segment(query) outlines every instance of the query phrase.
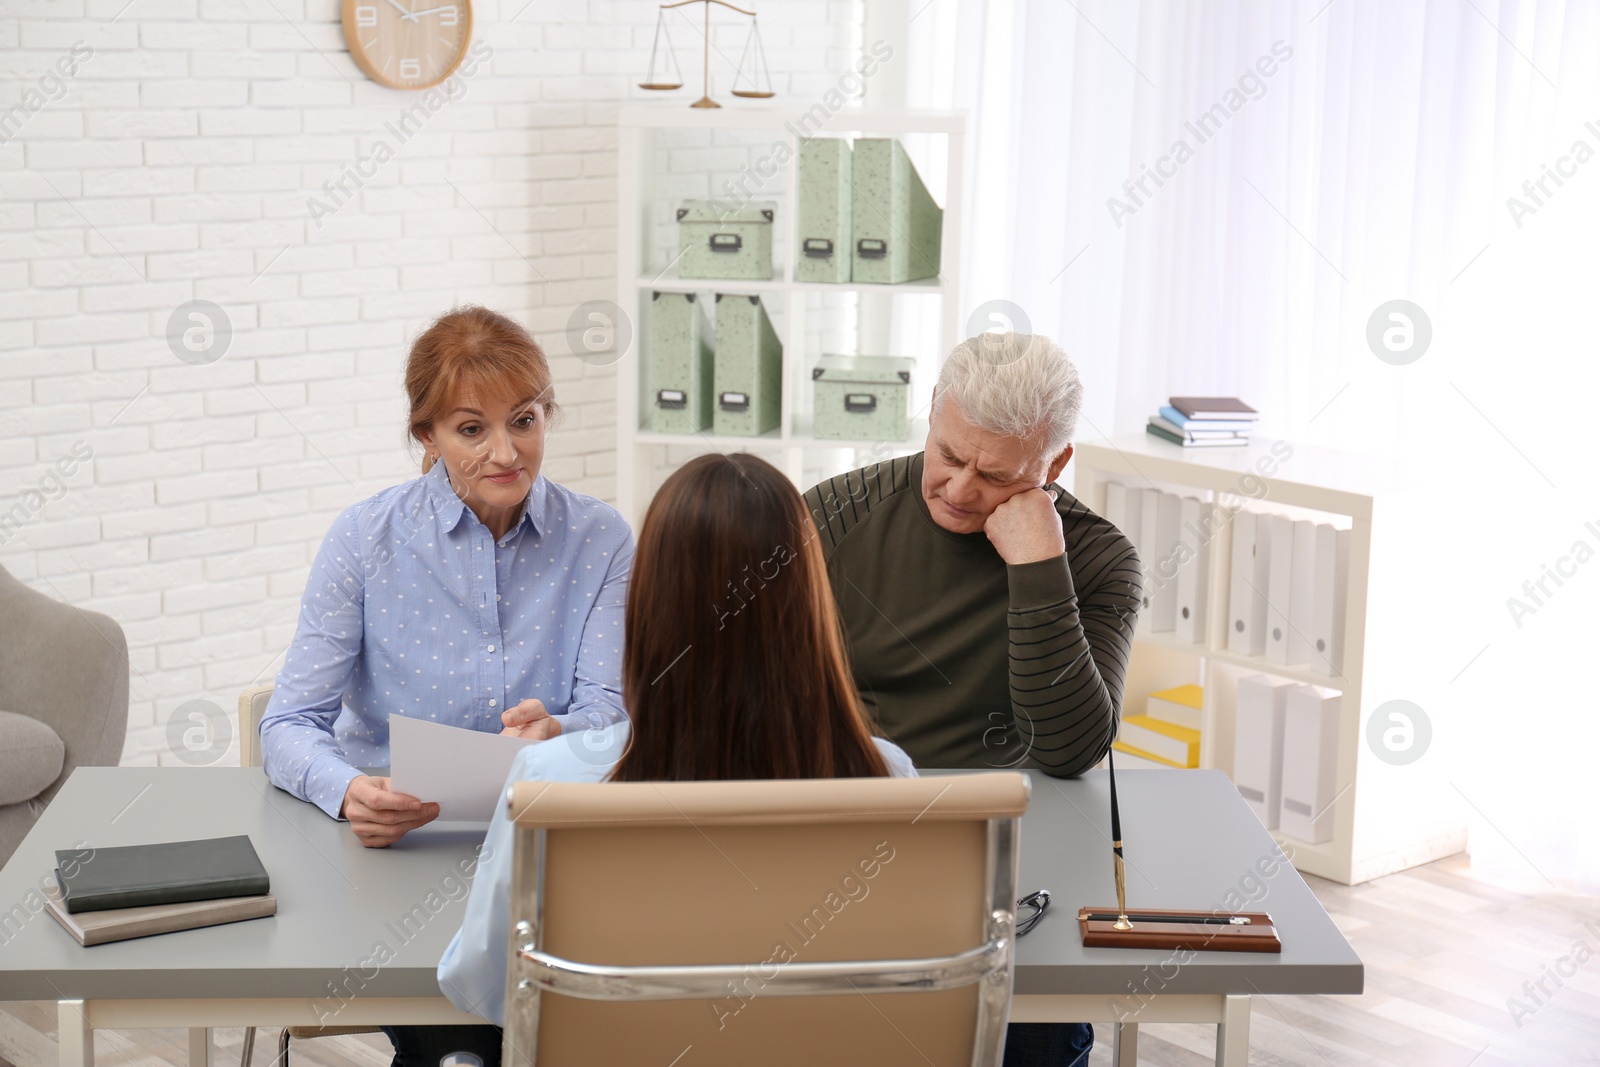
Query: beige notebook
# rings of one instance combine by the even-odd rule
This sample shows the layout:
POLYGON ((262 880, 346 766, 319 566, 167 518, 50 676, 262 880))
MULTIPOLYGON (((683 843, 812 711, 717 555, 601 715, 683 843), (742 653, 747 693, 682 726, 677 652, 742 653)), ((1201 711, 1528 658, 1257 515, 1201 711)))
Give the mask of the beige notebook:
POLYGON ((233 897, 165 905, 156 905, 73 913, 67 912, 61 902, 59 888, 52 886, 46 889, 47 911, 82 945, 87 946, 274 915, 276 911, 276 898, 271 895, 233 897))

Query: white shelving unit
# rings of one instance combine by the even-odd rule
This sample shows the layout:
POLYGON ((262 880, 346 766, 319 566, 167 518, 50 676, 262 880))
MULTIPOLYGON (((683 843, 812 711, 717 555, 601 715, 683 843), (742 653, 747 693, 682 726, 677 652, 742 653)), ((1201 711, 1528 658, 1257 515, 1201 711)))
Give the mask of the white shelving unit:
POLYGON ((1205 642, 1188 643, 1169 633, 1136 635, 1129 666, 1123 714, 1141 714, 1146 695, 1174 685, 1198 682, 1203 688, 1200 765, 1232 773, 1236 689, 1240 677, 1262 673, 1341 691, 1334 834, 1331 842, 1314 845, 1274 832, 1298 869, 1345 884, 1355 884, 1463 851, 1467 845, 1465 821, 1437 767, 1423 761, 1399 767, 1378 759, 1365 740, 1368 717, 1384 701, 1411 697, 1410 650, 1428 609, 1419 599, 1413 574, 1425 546, 1415 531, 1426 529, 1419 500, 1394 482, 1383 465, 1366 457, 1258 437, 1245 448, 1184 449, 1142 433, 1101 443, 1079 443, 1075 452, 1075 496, 1103 513, 1108 482, 1162 489, 1223 506, 1315 518, 1351 529, 1342 673, 1331 677, 1304 664, 1287 666, 1227 650, 1227 628, 1233 522, 1223 522, 1211 545, 1205 642))
MULTIPOLYGON (((702 451, 779 451, 783 470, 803 489, 807 488, 807 470, 827 461, 820 449, 870 449, 895 454, 920 450, 927 434, 926 418, 914 418, 907 438, 901 442, 820 440, 811 434, 811 369, 822 352, 807 343, 807 305, 812 294, 857 294, 856 315, 870 314, 885 322, 897 312, 883 303, 919 296, 939 301, 937 352, 867 352, 859 353, 912 355, 932 371, 960 339, 960 288, 963 224, 961 215, 966 122, 964 112, 920 109, 843 108, 817 129, 815 109, 753 105, 700 111, 677 105, 625 105, 618 114, 618 222, 617 302, 634 324, 632 339, 618 362, 618 508, 636 526, 655 487, 650 452, 666 444, 702 451), (942 273, 936 278, 896 285, 804 283, 791 280, 797 236, 798 147, 803 134, 832 137, 931 135, 928 144, 943 140, 943 152, 932 149, 916 161, 926 180, 930 164, 943 163, 942 273), (641 369, 648 338, 648 307, 651 291, 760 295, 772 314, 784 347, 780 428, 761 437, 661 434, 641 429, 644 392, 641 369), (756 192, 752 199, 777 201, 773 279, 756 281, 684 279, 655 251, 661 221, 654 210, 675 203, 683 174, 663 173, 657 166, 659 140, 680 131, 765 134, 788 148, 780 190, 756 192)), ((925 403, 934 381, 913 378, 912 413, 925 403)), ((821 473, 840 474, 847 465, 821 473)))

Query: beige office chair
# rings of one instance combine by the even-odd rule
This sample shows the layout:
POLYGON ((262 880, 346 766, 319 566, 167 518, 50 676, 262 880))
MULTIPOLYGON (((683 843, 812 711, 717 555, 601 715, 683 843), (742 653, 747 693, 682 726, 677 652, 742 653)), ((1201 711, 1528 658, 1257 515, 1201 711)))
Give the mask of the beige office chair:
POLYGON ((507 791, 515 831, 503 1067, 673 1063, 690 1050, 695 1066, 815 1067, 821 1065, 999 1064, 1011 996, 1018 820, 1028 804, 1029 780, 1017 772, 927 778, 592 784, 522 782, 507 791))
MULTIPOLYGON (((246 689, 241 692, 238 701, 238 715, 241 765, 247 767, 260 767, 262 763, 259 740, 259 725, 276 687, 268 685, 246 689)), ((273 1067, 288 1067, 290 1038, 300 1039, 380 1032, 376 1026, 291 1026, 282 1029, 279 1036, 278 1055, 273 1067)), ((255 1027, 247 1027, 243 1036, 241 1067, 250 1067, 255 1037, 255 1027)))

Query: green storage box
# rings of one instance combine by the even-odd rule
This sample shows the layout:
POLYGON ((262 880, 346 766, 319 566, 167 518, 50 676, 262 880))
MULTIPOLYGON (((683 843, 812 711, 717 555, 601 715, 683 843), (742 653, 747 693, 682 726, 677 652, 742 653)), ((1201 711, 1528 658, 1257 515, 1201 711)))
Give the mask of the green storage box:
POLYGON ((814 396, 814 436, 819 438, 903 442, 909 433, 910 380, 914 361, 911 357, 822 355, 812 373, 814 396))
POLYGON ((677 211, 680 243, 679 274, 682 278, 713 279, 768 280, 773 277, 772 232, 776 203, 769 201, 755 201, 733 208, 714 200, 684 200, 677 211))
POLYGON ((852 276, 851 234, 852 202, 852 159, 850 142, 844 139, 812 137, 801 142, 798 161, 798 202, 797 206, 799 243, 795 271, 796 280, 806 282, 849 283, 852 276))
POLYGON ((716 333, 713 428, 717 434, 756 436, 776 428, 780 421, 782 377, 782 347, 759 297, 718 293, 716 297, 715 321, 716 333))
POLYGON ((701 302, 694 293, 652 292, 646 424, 654 432, 689 434, 707 429, 712 423, 713 351, 711 329, 701 302))
POLYGON ((935 277, 940 271, 943 212, 932 200, 900 142, 887 138, 863 138, 856 141, 852 155, 853 215, 852 248, 852 281, 859 283, 897 283, 935 277))

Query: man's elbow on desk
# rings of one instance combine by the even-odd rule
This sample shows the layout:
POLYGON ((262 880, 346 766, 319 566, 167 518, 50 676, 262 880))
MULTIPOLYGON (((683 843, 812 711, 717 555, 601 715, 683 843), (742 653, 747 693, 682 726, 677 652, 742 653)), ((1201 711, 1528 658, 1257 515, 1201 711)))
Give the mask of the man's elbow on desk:
POLYGON ((1056 754, 1041 751, 1036 748, 1032 754, 1032 765, 1050 777, 1065 779, 1077 778, 1100 763, 1109 751, 1115 735, 1114 730, 1107 733, 1102 742, 1086 750, 1082 749, 1056 754))

